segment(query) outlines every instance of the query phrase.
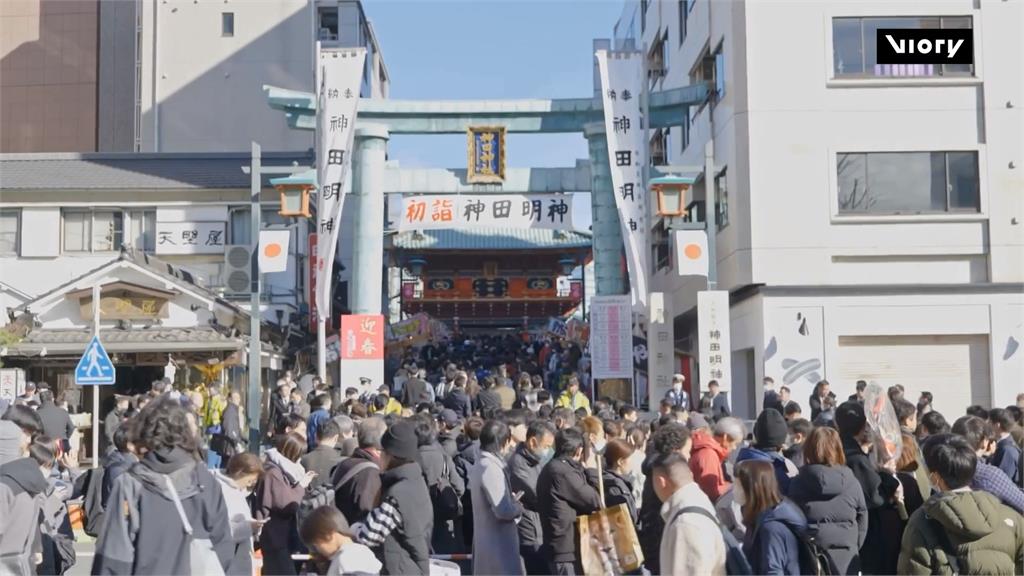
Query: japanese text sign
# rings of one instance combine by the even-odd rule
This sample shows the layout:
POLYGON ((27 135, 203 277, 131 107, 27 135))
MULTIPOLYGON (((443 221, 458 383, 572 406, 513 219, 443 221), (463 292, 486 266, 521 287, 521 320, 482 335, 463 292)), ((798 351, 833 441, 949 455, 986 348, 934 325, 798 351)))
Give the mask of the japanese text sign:
POLYGON ((721 391, 729 391, 731 387, 731 352, 730 329, 730 308, 728 291, 700 291, 698 295, 698 326, 700 387, 701 391, 707 390, 708 383, 712 380, 718 381, 721 391))
POLYGON ((317 130, 317 175, 318 181, 316 230, 320 237, 316 262, 317 272, 315 292, 316 313, 323 319, 329 318, 331 310, 331 291, 335 254, 338 241, 346 178, 353 148, 355 122, 366 53, 365 48, 345 48, 341 49, 323 49, 319 50, 317 130))
POLYGON ((596 53, 600 71, 606 136, 609 155, 609 163, 616 204, 619 212, 631 288, 632 304, 640 312, 646 308, 648 288, 649 232, 647 201, 643 172, 646 168, 646 145, 640 110, 643 52, 612 52, 601 50, 596 53))
POLYGON ((157 222, 155 229, 155 253, 159 255, 202 254, 224 254, 226 239, 226 222, 157 222))
POLYGON ((471 183, 499 183, 503 181, 505 176, 505 127, 469 127, 467 132, 468 138, 468 167, 467 180, 471 183))
POLYGON ((342 315, 341 320, 341 328, 340 332, 341 344, 341 360, 351 359, 356 360, 382 360, 384 356, 384 338, 386 324, 382 315, 342 315))
POLYGON ((590 331, 591 369, 592 377, 596 379, 613 378, 633 378, 632 310, 630 296, 592 296, 589 312, 590 316, 590 331))
POLYGON ((535 228, 569 230, 573 229, 573 194, 531 194, 521 195, 488 194, 484 195, 449 195, 403 196, 396 226, 400 230, 454 228, 535 228))

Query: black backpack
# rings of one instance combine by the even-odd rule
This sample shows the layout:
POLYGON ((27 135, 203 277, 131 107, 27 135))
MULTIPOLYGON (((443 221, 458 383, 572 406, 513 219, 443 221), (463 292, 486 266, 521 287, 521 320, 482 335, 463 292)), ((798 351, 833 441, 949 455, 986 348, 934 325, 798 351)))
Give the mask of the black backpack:
POLYGON ((457 518, 463 514, 462 502, 458 495, 450 483, 448 477, 450 473, 447 462, 447 456, 445 456, 442 473, 436 483, 432 484, 428 487, 436 518, 440 520, 448 520, 457 518))
POLYGON ((296 510, 297 527, 301 529, 304 521, 313 510, 323 506, 333 506, 335 502, 335 491, 333 487, 330 483, 324 483, 314 488, 310 487, 306 489, 305 493, 296 510))
POLYGON ((83 510, 85 518, 83 525, 84 532, 89 536, 96 537, 101 526, 105 510, 102 500, 102 486, 106 468, 98 467, 87 471, 83 476, 81 492, 83 493, 83 510))
POLYGON ((815 576, 831 576, 839 574, 834 562, 826 549, 817 542, 816 535, 809 530, 803 530, 787 525, 797 538, 799 547, 799 561, 801 574, 815 576))
POLYGON ((742 549, 742 545, 728 529, 721 524, 717 517, 701 507, 695 506, 688 506, 681 509, 666 525, 666 529, 681 515, 685 513, 696 513, 712 520, 718 528, 722 536, 726 552, 726 574, 733 576, 745 576, 753 574, 753 570, 745 554, 742 549))

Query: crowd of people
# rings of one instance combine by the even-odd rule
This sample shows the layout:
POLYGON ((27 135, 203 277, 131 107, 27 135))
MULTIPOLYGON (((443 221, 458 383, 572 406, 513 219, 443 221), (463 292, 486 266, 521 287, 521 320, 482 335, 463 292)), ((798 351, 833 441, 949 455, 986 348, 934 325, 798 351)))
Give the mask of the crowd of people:
POLYGON ((83 499, 85 532, 96 536, 93 574, 252 574, 256 562, 264 574, 426 574, 451 568, 436 560, 464 560, 462 570, 476 574, 583 574, 585 555, 604 551, 579 538, 578 518, 620 506, 633 524, 643 560, 637 574, 1024 574, 1024 491, 1022 487, 1022 393, 1015 406, 987 409, 976 405, 948 420, 932 408, 930 393, 913 403, 894 385, 885 398, 900 426, 898 455, 880 448, 879 433, 864 406, 866 384, 857 382, 849 399, 839 403, 828 382, 820 382, 808 400, 809 420, 788 390, 765 378, 763 408, 753 425, 731 415, 727 394, 713 382, 707 393, 692 399, 681 374, 650 415, 622 401, 590 398, 585 355, 575 343, 483 336, 428 345, 394 360, 386 383, 337 391, 314 379, 304 390, 287 373, 270 393, 261 446, 249 446, 239 393, 214 386, 182 393, 159 380, 146 395, 121 398, 105 420, 106 448, 101 468, 80 471, 65 444, 74 427, 46 387, 5 409, 0 428, 0 573, 62 574, 76 561, 67 501, 83 499))

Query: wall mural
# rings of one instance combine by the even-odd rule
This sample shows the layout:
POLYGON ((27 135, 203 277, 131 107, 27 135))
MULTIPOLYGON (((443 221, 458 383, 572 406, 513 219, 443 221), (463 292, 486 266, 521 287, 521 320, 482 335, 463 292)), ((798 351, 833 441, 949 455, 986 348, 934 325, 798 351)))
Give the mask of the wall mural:
POLYGON ((776 383, 776 388, 784 384, 792 390, 791 399, 800 405, 805 415, 809 415, 808 399, 815 384, 824 377, 824 347, 823 312, 821 308, 808 307, 804 308, 768 308, 765 317, 765 332, 768 341, 764 353, 764 375, 772 377, 776 383))

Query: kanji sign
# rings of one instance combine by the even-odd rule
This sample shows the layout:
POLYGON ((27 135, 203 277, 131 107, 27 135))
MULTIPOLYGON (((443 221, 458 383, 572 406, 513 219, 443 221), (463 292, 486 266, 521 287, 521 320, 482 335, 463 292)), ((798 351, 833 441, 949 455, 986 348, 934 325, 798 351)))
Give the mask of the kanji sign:
POLYGON ((159 255, 202 254, 224 254, 226 239, 226 222, 220 221, 211 222, 157 222, 155 229, 155 253, 159 255))
POLYGON ((341 320, 341 328, 340 332, 341 344, 341 360, 351 359, 360 360, 382 360, 384 356, 384 337, 386 324, 382 315, 342 315, 341 320))
POLYGON ((594 379, 617 378, 633 378, 632 310, 630 296, 592 296, 589 312, 590 320, 591 372, 594 379))
POLYGON ((527 194, 521 195, 488 194, 484 195, 454 195, 402 196, 401 210, 397 217, 398 230, 457 228, 535 228, 569 230, 573 229, 573 194, 527 194))
POLYGON ((505 127, 469 127, 467 131, 468 139, 468 168, 467 181, 471 183, 499 183, 503 181, 505 176, 505 127))
POLYGON ((707 390, 708 383, 712 380, 718 381, 721 391, 729 391, 731 382, 730 308, 728 291, 700 291, 698 295, 698 327, 700 387, 702 391, 707 390))
POLYGON ((608 145, 609 162, 616 204, 619 211, 634 308, 643 311, 647 305, 648 290, 649 230, 647 199, 642 171, 646 169, 646 144, 641 116, 639 95, 642 88, 642 52, 611 52, 599 49, 596 54, 600 71, 606 137, 608 145))

